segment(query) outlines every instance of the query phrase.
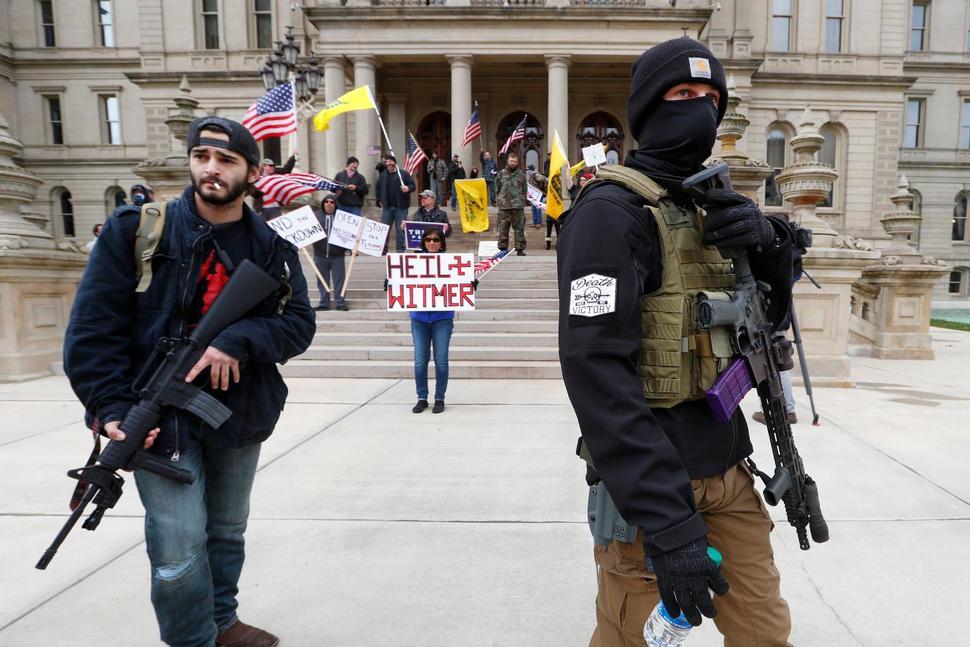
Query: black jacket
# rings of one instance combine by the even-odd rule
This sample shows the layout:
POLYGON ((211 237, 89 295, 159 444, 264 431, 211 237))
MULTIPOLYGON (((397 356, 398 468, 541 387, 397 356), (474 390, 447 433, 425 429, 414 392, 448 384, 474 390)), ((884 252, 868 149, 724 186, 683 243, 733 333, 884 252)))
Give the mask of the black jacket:
MULTIPOLYGON (((134 243, 141 209, 131 206, 121 207, 108 218, 78 288, 65 337, 64 370, 84 407, 89 426, 96 416, 102 423, 123 419, 137 399, 131 388, 135 377, 160 338, 186 336, 188 313, 203 259, 197 250, 211 235, 211 227, 196 214, 193 189, 189 186, 180 198, 168 204, 162 238, 152 258, 152 282, 144 293, 136 294, 134 243)), ((239 446, 262 441, 272 433, 288 393, 276 365, 304 352, 315 334, 315 323, 297 250, 244 206, 244 214, 251 236, 251 260, 281 280, 287 273, 292 295, 280 315, 276 309, 286 290, 286 285, 253 309, 248 316, 225 328, 210 344, 240 361, 242 380, 218 396, 234 413, 215 434, 228 446, 239 446)), ((179 425, 177 421, 193 415, 169 409, 163 412, 160 434, 151 451, 168 452, 183 444, 189 424, 179 425)))
POLYGON ((408 208, 411 203, 411 195, 415 192, 416 188, 414 181, 409 173, 399 166, 400 178, 397 171, 392 173, 386 170, 380 173, 376 185, 375 198, 381 207, 408 208), (407 194, 401 191, 401 180, 410 190, 407 194))
POLYGON ((368 192, 369 188, 366 179, 362 174, 358 172, 352 177, 348 176, 347 171, 340 171, 333 179, 340 184, 354 184, 357 188, 353 191, 338 189, 336 192, 338 205, 345 206, 361 207, 368 192))
POLYGON ((422 207, 420 207, 412 214, 411 221, 416 222, 443 223, 449 225, 445 232, 445 236, 449 237, 453 231, 449 221, 448 215, 442 210, 436 206, 429 212, 422 207))
POLYGON ((312 243, 314 256, 327 257, 344 257, 349 250, 338 245, 331 244, 328 242, 331 238, 333 221, 331 216, 329 223, 323 210, 318 207, 313 209, 319 223, 324 229, 328 238, 312 243))
MULTIPOLYGON (((643 206, 643 199, 620 186, 604 184, 586 191, 561 221, 558 258, 560 308, 559 343, 563 379, 596 471, 589 469, 587 479, 590 484, 602 480, 625 520, 645 530, 648 552, 654 554, 675 548, 705 535, 707 529, 694 503, 690 480, 724 473, 752 451, 743 414, 738 410, 731 421, 719 424, 703 399, 687 402, 669 409, 650 409, 644 398, 637 364, 643 344, 639 305, 641 295, 657 290, 662 280, 663 264, 659 235, 652 213, 643 206), (592 317, 570 315, 570 282, 593 273, 615 278, 615 311, 592 317)), ((751 258, 752 269, 761 280, 791 284, 791 241, 780 231, 783 242, 779 248, 751 258)))

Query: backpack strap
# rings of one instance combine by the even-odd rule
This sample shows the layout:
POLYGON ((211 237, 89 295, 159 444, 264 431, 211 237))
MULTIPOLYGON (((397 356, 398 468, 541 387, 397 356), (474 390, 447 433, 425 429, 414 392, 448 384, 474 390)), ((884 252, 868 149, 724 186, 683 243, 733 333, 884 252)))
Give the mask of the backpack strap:
POLYGON ((134 243, 135 272, 138 283, 135 293, 141 293, 146 291, 151 282, 152 276, 151 260, 161 239, 165 224, 167 202, 155 202, 142 205, 139 224, 134 243))
POLYGON ((605 182, 622 186, 642 197, 652 206, 657 206, 661 198, 667 196, 667 191, 662 187, 644 174, 631 168, 617 164, 600 166, 594 178, 585 185, 577 196, 577 200, 593 186, 605 182))

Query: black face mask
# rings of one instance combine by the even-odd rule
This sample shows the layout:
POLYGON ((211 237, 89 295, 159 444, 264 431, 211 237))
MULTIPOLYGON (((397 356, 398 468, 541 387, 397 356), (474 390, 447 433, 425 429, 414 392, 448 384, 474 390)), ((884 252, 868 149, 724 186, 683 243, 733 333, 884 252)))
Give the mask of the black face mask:
POLYGON ((660 101, 642 125, 641 132, 636 133, 638 148, 627 156, 626 164, 643 171, 670 191, 679 193, 681 181, 701 169, 703 163, 710 155, 716 138, 718 107, 708 96, 690 99, 671 101, 660 101))

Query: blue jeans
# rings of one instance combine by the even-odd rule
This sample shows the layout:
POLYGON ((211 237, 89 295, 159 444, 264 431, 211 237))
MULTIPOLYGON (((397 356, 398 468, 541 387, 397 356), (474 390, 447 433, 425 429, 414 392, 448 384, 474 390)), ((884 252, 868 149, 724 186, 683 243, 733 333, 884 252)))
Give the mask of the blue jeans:
MULTIPOLYGON (((381 223, 391 225, 391 229, 394 233, 396 237, 396 252, 401 253, 406 252, 405 235, 401 227, 401 223, 407 220, 407 207, 388 207, 386 206, 382 208, 381 223)), ((388 250, 390 250, 390 240, 388 240, 388 250)))
POLYGON ((532 224, 537 226, 542 224, 542 212, 537 208, 533 205, 531 205, 532 213, 532 224))
POLYGON ((358 206, 339 205, 338 203, 338 208, 343 211, 359 216, 361 213, 362 207, 358 206))
POLYGON ((419 400, 427 400, 429 392, 428 385, 428 365, 432 344, 434 349, 435 377, 435 400, 444 400, 448 381, 448 356, 450 339, 453 329, 453 319, 444 319, 429 323, 411 320, 411 328, 414 347, 414 366, 417 395, 419 400))
MULTIPOLYGON (((345 304, 345 297, 341 295, 345 279, 345 256, 321 256, 314 254, 314 262, 319 272, 327 281, 333 291, 333 295, 338 306, 345 304)), ((331 300, 331 295, 323 286, 317 277, 317 284, 320 296, 319 305, 329 307, 331 300)))
MULTIPOLYGON (((169 645, 210 647, 218 634, 236 622, 238 583, 245 557, 244 538, 249 513, 250 497, 261 445, 255 444, 239 448, 220 447, 212 440, 218 433, 196 419, 188 445, 180 448, 180 461, 172 464, 194 473, 196 481, 188 486, 141 470, 134 472, 140 498, 146 511, 145 530, 147 550, 151 565, 151 596, 162 640, 169 645)), ((179 423, 185 422, 188 417, 180 416, 179 423)))

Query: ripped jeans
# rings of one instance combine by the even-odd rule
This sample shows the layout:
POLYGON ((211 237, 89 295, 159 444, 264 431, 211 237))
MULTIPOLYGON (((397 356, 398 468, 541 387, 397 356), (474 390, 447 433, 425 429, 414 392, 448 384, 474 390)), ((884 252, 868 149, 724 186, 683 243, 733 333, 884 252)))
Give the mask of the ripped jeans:
POLYGON ((260 451, 260 443, 232 449, 219 446, 213 441, 218 433, 196 419, 197 429, 191 430, 188 446, 182 448, 177 466, 192 472, 196 477, 194 484, 186 485, 140 470, 134 472, 138 491, 146 511, 145 530, 147 549, 151 565, 151 596, 163 643, 185 647, 209 647, 215 644, 216 635, 236 622, 237 586, 245 557, 244 536, 249 513, 250 495, 260 451))

